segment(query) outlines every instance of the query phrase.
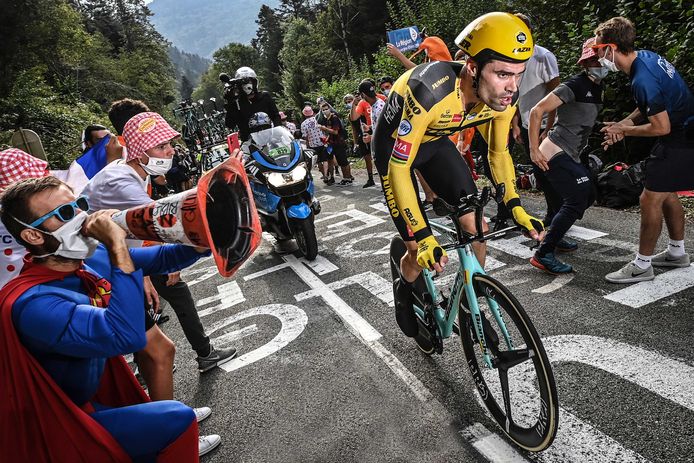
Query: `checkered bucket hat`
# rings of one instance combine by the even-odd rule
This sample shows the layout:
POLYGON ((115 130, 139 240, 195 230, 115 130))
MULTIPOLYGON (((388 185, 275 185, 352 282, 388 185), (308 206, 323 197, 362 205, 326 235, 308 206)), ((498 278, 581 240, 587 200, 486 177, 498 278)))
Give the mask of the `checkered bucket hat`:
POLYGON ((136 158, 140 158, 147 150, 172 140, 181 135, 176 131, 164 120, 162 116, 154 112, 144 112, 134 116, 125 124, 123 135, 126 143, 127 153, 126 161, 130 161, 136 158))
POLYGON ((49 175, 48 166, 47 162, 37 158, 19 149, 12 148, 0 152, 0 190, 3 190, 14 183, 26 179, 43 177, 49 175))

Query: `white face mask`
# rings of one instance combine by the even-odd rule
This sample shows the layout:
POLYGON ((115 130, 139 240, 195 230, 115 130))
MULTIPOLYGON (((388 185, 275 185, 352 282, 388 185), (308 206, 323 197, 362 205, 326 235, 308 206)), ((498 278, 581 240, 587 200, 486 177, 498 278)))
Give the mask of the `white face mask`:
POLYGON ((48 232, 31 226, 15 218, 19 223, 47 235, 51 235, 58 240, 60 244, 54 252, 32 257, 39 258, 47 257, 53 255, 71 259, 83 260, 91 257, 94 253, 99 243, 96 239, 82 235, 81 228, 88 216, 86 212, 81 211, 72 219, 53 232, 48 232))
POLYGON ((383 95, 388 96, 390 91, 390 89, 386 89, 382 90, 383 95))
POLYGON ((588 67, 586 70, 587 75, 594 78, 595 82, 599 83, 609 74, 609 69, 605 67, 588 67))
POLYGON ((251 83, 246 83, 248 84, 243 84, 242 87, 243 90, 246 95, 251 95, 249 94, 253 93, 253 84, 251 83))
POLYGON ((324 117, 329 118, 330 118, 331 112, 330 110, 326 110, 322 111, 322 112, 324 116, 324 117))
MULTIPOLYGON (((608 60, 606 57, 607 51, 605 55, 605 56, 601 58, 598 59, 602 67, 606 68, 609 72, 618 72, 619 70, 614 61, 608 60)), ((612 57, 614 60, 614 51, 611 46, 606 48, 609 48, 612 52, 612 57)))
POLYGON ((150 156, 147 164, 142 164, 140 161, 140 165, 147 174, 156 176, 160 175, 164 175, 171 169, 173 160, 172 158, 158 158, 150 156))

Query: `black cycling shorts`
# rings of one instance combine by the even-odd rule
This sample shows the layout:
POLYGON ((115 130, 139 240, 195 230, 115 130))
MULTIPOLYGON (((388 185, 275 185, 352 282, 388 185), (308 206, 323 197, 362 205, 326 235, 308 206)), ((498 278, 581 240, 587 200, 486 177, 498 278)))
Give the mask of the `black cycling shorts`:
POLYGON ((332 158, 332 154, 328 153, 326 148, 325 146, 322 146, 318 147, 311 148, 316 154, 317 158, 317 162, 323 162, 330 161, 332 158))
MULTIPOLYGON (((411 167, 411 180, 418 195, 418 189, 413 170, 418 170, 435 194, 450 204, 457 205, 462 197, 476 193, 477 189, 468 165, 453 142, 447 136, 432 141, 421 144, 411 167)), ((380 176, 387 204, 392 218, 403 240, 408 241, 415 240, 406 223, 396 207, 388 174, 388 165, 395 140, 390 137, 389 142, 375 144, 375 162, 377 170, 380 176)), ((420 209, 426 221, 426 216, 421 203, 418 199, 420 209)))

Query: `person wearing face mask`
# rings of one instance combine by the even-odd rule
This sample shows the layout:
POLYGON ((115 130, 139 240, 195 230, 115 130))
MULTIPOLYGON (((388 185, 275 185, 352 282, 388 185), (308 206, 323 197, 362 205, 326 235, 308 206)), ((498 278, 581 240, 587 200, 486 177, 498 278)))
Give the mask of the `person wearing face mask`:
POLYGON ((198 437, 196 415, 192 409, 175 400, 151 402, 135 379, 122 355, 142 349, 146 342, 143 319, 143 274, 176 271, 194 263, 210 251, 177 245, 129 250, 125 242, 125 232, 111 218, 113 211, 102 211, 88 217, 88 199, 83 196, 76 197, 69 186, 52 176, 19 181, 7 188, 2 197, 1 220, 15 239, 24 245, 29 253, 21 273, 0 291, 0 337, 3 341, 0 357, 2 390, 6 399, 0 414, 0 422, 14 424, 4 428, 0 443, 4 460, 12 461, 198 461, 198 437))
MULTIPOLYGON (((96 211, 113 209, 122 210, 151 203, 149 179, 151 175, 164 176, 172 166, 174 149, 170 143, 180 135, 156 112, 140 112, 131 117, 123 126, 122 131, 127 153, 126 159, 112 163, 92 178, 82 192, 90 198, 90 211, 96 211)), ((181 280, 178 271, 167 275, 154 275, 150 277, 157 290, 171 305, 191 346, 196 352, 199 372, 205 373, 237 356, 234 348, 216 349, 210 342, 201 322, 188 286, 181 280)), ((136 355, 139 370, 148 386, 150 395, 155 400, 167 400, 173 398, 173 379, 172 372, 175 347, 172 341, 158 328, 150 314, 145 314, 145 326, 148 342, 145 349, 136 355)), ((219 444, 220 438, 216 435, 201 437, 200 450, 203 455, 219 444)), ((196 409, 200 420, 208 417, 212 411, 207 407, 196 409)), ((130 242, 130 246, 139 246, 142 242, 130 242)))
POLYGON ((241 90, 237 95, 233 94, 225 94, 225 100, 226 116, 225 123, 227 127, 233 130, 238 129, 241 141, 247 141, 250 137, 250 132, 248 126, 248 122, 254 114, 262 112, 267 113, 275 126, 282 125, 280 114, 275 102, 270 92, 259 90, 258 85, 258 79, 254 70, 249 67, 245 66, 240 68, 236 71, 235 78, 240 80, 241 84, 241 90))
POLYGON ((379 86, 382 96, 383 94, 386 98, 389 94, 391 89, 394 82, 393 78, 389 76, 385 76, 380 79, 379 84, 379 86))
POLYGON ((606 280, 612 283, 629 283, 653 280, 655 276, 653 267, 673 268, 690 266, 690 256, 685 252, 684 241, 685 221, 683 207, 676 192, 694 189, 694 143, 686 131, 687 124, 694 122, 694 95, 674 66, 663 57, 650 50, 635 50, 636 30, 632 22, 622 17, 614 17, 595 28, 596 43, 593 47, 603 67, 612 72, 620 71, 628 75, 631 81, 631 92, 636 104, 636 109, 624 119, 618 122, 606 122, 601 130, 605 137, 603 144, 605 149, 626 137, 657 137, 645 165, 645 187, 640 198, 641 221, 638 253, 634 260, 620 269, 605 276, 606 280), (670 241, 666 250, 655 255, 655 248, 662 229, 663 218, 666 224, 670 241))
POLYGON ((531 161, 543 172, 546 179, 562 200, 548 227, 548 232, 530 262, 533 266, 552 274, 570 273, 574 270, 571 265, 561 262, 554 254, 561 249, 558 245, 570 227, 583 216, 584 212, 595 200, 594 190, 588 169, 581 163, 580 152, 586 144, 602 106, 603 79, 607 74, 607 69, 600 66, 596 54, 591 47, 595 42, 595 38, 589 38, 583 45, 578 64, 583 68, 582 72, 556 87, 553 91, 537 103, 530 111, 528 131, 531 161), (540 128, 544 114, 556 111, 557 119, 545 139, 540 139, 540 128))

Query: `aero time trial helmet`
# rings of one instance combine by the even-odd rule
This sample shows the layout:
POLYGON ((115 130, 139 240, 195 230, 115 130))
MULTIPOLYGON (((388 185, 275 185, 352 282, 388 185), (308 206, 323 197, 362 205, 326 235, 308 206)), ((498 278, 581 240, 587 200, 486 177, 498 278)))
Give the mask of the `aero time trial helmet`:
POLYGON ((527 25, 519 18, 512 14, 499 12, 493 12, 480 16, 465 27, 455 40, 456 44, 468 55, 474 60, 479 63, 494 59, 518 63, 527 61, 532 55, 534 46, 531 32, 527 25))

